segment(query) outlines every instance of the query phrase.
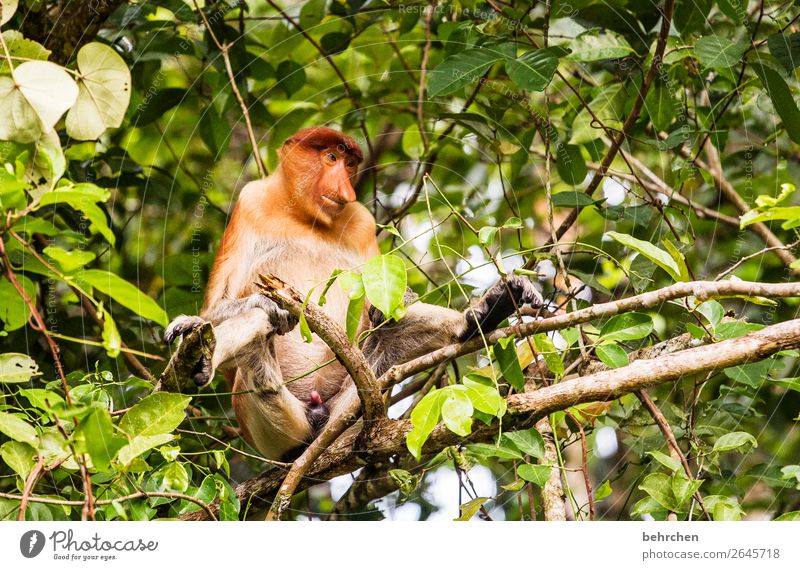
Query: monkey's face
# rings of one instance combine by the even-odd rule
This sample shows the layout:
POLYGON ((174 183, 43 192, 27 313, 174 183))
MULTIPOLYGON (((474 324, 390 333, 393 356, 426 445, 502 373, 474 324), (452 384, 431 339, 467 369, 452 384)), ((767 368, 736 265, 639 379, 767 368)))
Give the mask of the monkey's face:
POLYGON ((352 184, 352 179, 357 173, 358 159, 343 148, 325 148, 319 152, 319 173, 310 190, 313 205, 317 211, 316 216, 319 221, 328 222, 342 211, 347 204, 356 200, 356 194, 352 184))

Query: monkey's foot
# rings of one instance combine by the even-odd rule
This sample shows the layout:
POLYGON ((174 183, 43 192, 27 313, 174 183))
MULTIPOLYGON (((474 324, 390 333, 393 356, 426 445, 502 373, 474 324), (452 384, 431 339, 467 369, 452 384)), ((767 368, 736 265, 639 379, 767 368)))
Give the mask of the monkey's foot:
POLYGON ((167 344, 171 344, 177 337, 181 336, 181 337, 203 325, 205 321, 197 316, 180 315, 173 320, 167 327, 164 333, 164 340, 167 344))
POLYGON ((464 341, 478 334, 478 330, 493 331, 504 319, 515 313, 516 309, 524 305, 540 306, 544 304, 542 296, 530 281, 520 275, 509 275, 505 281, 498 282, 489 289, 475 306, 466 312, 467 322, 467 329, 462 337, 464 341))

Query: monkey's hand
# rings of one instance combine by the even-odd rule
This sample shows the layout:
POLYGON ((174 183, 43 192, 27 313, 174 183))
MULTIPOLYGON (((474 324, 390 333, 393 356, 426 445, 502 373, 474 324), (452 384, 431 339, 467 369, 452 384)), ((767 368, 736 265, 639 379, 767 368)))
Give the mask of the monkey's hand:
POLYGON ((540 306, 544 304, 542 296, 529 280, 517 275, 509 275, 505 281, 500 281, 491 287, 478 302, 475 306, 466 310, 466 327, 459 340, 465 341, 479 334, 479 330, 488 331, 494 330, 505 319, 514 313, 516 309, 524 305, 540 306))

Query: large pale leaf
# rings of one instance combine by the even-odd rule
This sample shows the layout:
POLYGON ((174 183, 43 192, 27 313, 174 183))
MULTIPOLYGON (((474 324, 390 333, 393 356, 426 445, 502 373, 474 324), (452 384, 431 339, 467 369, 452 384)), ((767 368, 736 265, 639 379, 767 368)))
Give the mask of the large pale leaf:
POLYGON ((2 14, 0 17, 0 25, 7 23, 13 16, 18 6, 18 0, 0 0, 0 7, 2 7, 2 14))
POLYGON ((0 139, 11 140, 24 143, 36 141, 42 132, 42 125, 35 111, 25 98, 11 77, 3 76, 0 79, 0 139))
POLYGON ((93 140, 101 136, 106 129, 120 127, 130 100, 131 92, 131 78, 129 69, 122 58, 112 48, 100 43, 94 42, 84 46, 78 53, 77 60, 79 75, 78 81, 79 91, 77 101, 67 114, 66 125, 68 134, 73 138, 80 140, 93 140))
POLYGON ((0 383, 18 383, 27 382, 31 377, 40 375, 36 362, 27 355, 19 353, 6 353, 0 355, 0 383))
POLYGON ((53 63, 44 61, 27 61, 16 67, 13 73, 13 77, 19 89, 38 116, 46 130, 52 129, 61 117, 76 101, 78 94, 78 86, 69 74, 61 67, 53 63))

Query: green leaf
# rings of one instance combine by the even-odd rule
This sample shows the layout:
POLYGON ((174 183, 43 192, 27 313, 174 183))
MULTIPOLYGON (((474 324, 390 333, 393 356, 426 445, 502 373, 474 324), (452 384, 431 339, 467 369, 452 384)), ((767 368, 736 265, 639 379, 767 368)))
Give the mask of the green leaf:
POLYGON ((460 516, 453 521, 465 522, 471 520, 473 516, 480 511, 482 506, 490 499, 486 497, 478 497, 460 505, 460 516))
POLYGON ((417 160, 423 156, 425 152, 424 140, 416 124, 411 124, 405 131, 402 138, 401 145, 404 153, 411 158, 417 160))
POLYGON ((783 65, 787 72, 792 73, 794 69, 800 65, 800 32, 790 33, 791 34, 777 33, 773 34, 768 37, 768 45, 770 53, 783 65))
POLYGON ((388 318, 400 319, 405 312, 405 303, 404 299, 407 282, 406 266, 401 258, 392 254, 374 256, 365 263, 362 273, 362 278, 366 295, 372 305, 376 307, 388 318))
POLYGON ((434 389, 422 398, 412 412, 410 419, 413 426, 406 439, 406 443, 409 450, 415 458, 419 460, 421 456, 421 450, 424 443, 437 424, 441 413, 443 403, 444 395, 441 390, 434 389))
POLYGON ((76 439, 83 441, 84 448, 91 458, 94 468, 101 473, 110 470, 110 462, 127 443, 126 439, 115 434, 109 411, 95 406, 88 415, 81 421, 76 430, 75 435, 76 439))
POLYGON ((21 383, 26 382, 32 377, 41 375, 38 369, 36 362, 27 355, 20 353, 5 353, 0 355, 0 384, 7 383, 21 383))
POLYGON ((616 344, 603 344, 595 346, 595 353, 605 365, 612 369, 621 368, 628 365, 628 358, 627 354, 623 348, 616 344))
POLYGON ((468 85, 475 82, 495 63, 503 58, 503 54, 490 48, 483 47, 469 49, 448 57, 432 70, 428 76, 427 92, 430 97, 451 95, 468 85))
POLYGON ((512 432, 507 432, 503 434, 503 438, 508 440, 515 447, 521 452, 532 457, 539 459, 544 459, 544 455, 545 451, 543 438, 536 428, 530 428, 530 429, 512 432))
POLYGON ((15 441, 7 441, 0 448, 0 456, 7 465, 25 481, 34 467, 35 461, 36 450, 28 444, 15 441))
POLYGON ((800 206, 787 206, 783 207, 772 207, 764 211, 754 209, 747 212, 740 217, 740 227, 744 228, 755 223, 776 220, 785 220, 794 221, 800 219, 800 206))
POLYGON ((675 118, 677 103, 669 86, 657 84, 647 94, 645 104, 646 109, 654 128, 659 131, 667 131, 675 118))
POLYGON ((32 406, 39 409, 50 413, 63 407, 65 402, 61 395, 51 390, 31 388, 33 389, 20 389, 19 394, 28 400, 32 406))
POLYGON ((543 487, 549 479, 552 468, 550 465, 523 464, 518 467, 517 470, 519 477, 540 487, 543 487))
POLYGON ((673 493, 672 486, 672 477, 662 473, 651 473, 644 478, 641 484, 638 488, 642 490, 646 493, 661 506, 669 511, 678 512, 680 507, 673 493))
POLYGON ((185 410, 191 401, 190 397, 172 393, 162 392, 157 392, 146 397, 132 407, 122 418, 119 424, 119 428, 130 437, 159 435, 170 432, 177 428, 184 419, 185 415, 185 410))
POLYGON ((325 14, 325 11, 327 0, 306 0, 303 4, 300 10, 299 17, 300 26, 305 30, 309 30, 321 22, 325 14))
POLYGON ((621 244, 641 254, 663 269, 676 281, 682 281, 681 275, 682 271, 672 256, 668 253, 649 242, 637 239, 630 235, 611 231, 605 234, 621 244))
POLYGON ((781 119, 784 127, 790 139, 794 142, 800 144, 800 112, 789 88, 784 79, 774 70, 762 64, 752 62, 750 63, 773 103, 775 110, 781 119))
POLYGON ((672 490, 678 504, 678 505, 682 505, 688 501, 700 487, 704 480, 690 480, 685 476, 683 472, 676 472, 672 479, 672 490))
POLYGON ((500 373, 505 380, 518 391, 523 391, 525 384, 524 375, 517 355, 514 336, 498 340, 494 347, 494 355, 500 367, 500 373))
POLYGON ((696 56, 703 65, 708 68, 730 68, 739 63, 750 43, 745 41, 732 42, 729 36, 716 35, 701 37, 695 44, 694 51, 696 56))
MULTIPOLYGON (((0 307, 0 318, 5 324, 5 330, 10 331, 16 330, 25 326, 30 316, 30 310, 26 302, 18 292, 15 286, 4 277, 0 277, 0 298, 4 299, 0 307)), ((26 293, 29 299, 36 300, 36 286, 32 281, 23 275, 17 275, 16 277, 19 284, 26 293)))
POLYGON ((0 412, 0 431, 13 440, 35 446, 37 442, 37 434, 35 429, 25 421, 17 416, 4 412, 0 412))
POLYGON ((465 436, 471 433, 473 406, 469 398, 463 391, 445 388, 441 391, 448 393, 442 404, 441 413, 443 421, 449 430, 461 436, 465 436))
POLYGON ((149 319, 163 326, 167 326, 168 320, 167 315, 157 302, 117 275, 104 270, 92 269, 80 273, 80 280, 88 284, 144 318, 149 319))
POLYGON ((178 462, 170 462, 163 470, 163 480, 167 490, 174 492, 183 493, 188 489, 190 481, 188 472, 184 466, 178 462))
POLYGON ((791 378, 769 379, 771 383, 779 386, 786 389, 795 391, 800 392, 800 377, 795 377, 791 378))
POLYGON ((747 453, 753 448, 757 448, 757 441, 754 436, 746 432, 740 431, 725 434, 719 437, 715 443, 713 449, 714 452, 722 452, 736 450, 742 453, 747 453))
POLYGON ((13 16, 18 6, 18 0, 0 0, 0 4, 2 5, 2 15, 0 18, 0 25, 7 23, 13 16))
POLYGON ((523 459, 522 455, 515 447, 511 448, 504 446, 503 447, 489 444, 478 443, 469 445, 468 450, 473 454, 482 459, 486 459, 494 457, 504 460, 523 459))
POLYGON ((132 438, 128 444, 124 446, 118 451, 116 459, 125 467, 129 466, 134 459, 153 448, 160 446, 173 440, 175 436, 171 434, 158 434, 156 435, 140 435, 132 438))
MULTIPOLYGON (((584 181, 588 172, 584 158, 579 147, 575 145, 559 143, 556 147, 556 164, 559 175, 566 184, 579 185, 584 181)), ((553 195, 553 205, 557 207, 584 207, 593 204, 594 200, 584 192, 560 192, 553 195)))
POLYGON ((604 134, 604 130, 594 122, 594 117, 604 125, 609 128, 619 130, 622 126, 622 113, 625 103, 628 98, 622 83, 614 83, 597 91, 589 106, 593 110, 594 116, 584 107, 579 111, 572 123, 572 132, 569 143, 575 145, 589 143, 599 138, 604 134))
POLYGON ((79 93, 76 102, 67 115, 66 126, 68 135, 77 140, 93 140, 98 138, 109 128, 116 128, 121 125, 130 101, 131 91, 131 74, 125 62, 114 49, 102 43, 94 42, 82 46, 77 55, 78 79, 79 93))
POLYGON ((612 489, 609 481, 605 480, 595 491, 594 496, 595 501, 601 501, 606 498, 612 494, 612 489))
POLYGON ((568 192, 559 192, 552 195, 552 203, 555 208, 581 208, 592 205, 596 202, 584 192, 568 192))
POLYGON ((652 318, 648 315, 643 313, 623 313, 625 314, 616 315, 604 323, 600 332, 600 339, 607 342, 618 341, 628 341, 641 339, 647 337, 652 331, 654 326, 652 318))
POLYGON ((776 521, 782 521, 780 522, 789 521, 800 521, 800 511, 792 511, 784 514, 774 519, 776 521))
POLYGON ((725 312, 724 308, 718 301, 712 300, 703 302, 694 309, 707 319, 713 330, 721 322, 725 312))
POLYGON ((735 497, 719 495, 710 495, 703 498, 704 504, 707 510, 711 512, 714 521, 737 521, 742 519, 745 514, 735 497))
POLYGON ((479 243, 484 246, 490 245, 494 240, 499 230, 496 226, 485 226, 479 229, 478 237, 479 243))
POLYGON ((346 332, 350 342, 354 341, 360 325, 363 314, 363 310, 365 302, 365 298, 363 295, 349 300, 347 311, 346 320, 346 332))
POLYGON ((101 313, 101 317, 103 321, 102 340, 103 347, 110 358, 116 358, 120 353, 122 345, 122 340, 116 325, 110 313, 104 310, 99 310, 98 313, 101 313))
POLYGON ((533 49, 515 58, 506 58, 505 63, 505 68, 511 80, 521 89, 542 92, 550 82, 558 65, 558 58, 552 50, 546 49, 533 49))
POLYGON ((77 210, 82 212, 91 223, 90 228, 99 233, 113 245, 115 241, 115 237, 108 225, 106 214, 95 203, 107 200, 110 195, 108 191, 89 183, 82 183, 55 189, 42 195, 37 206, 36 211, 51 204, 65 203, 77 210))
POLYGON ((44 254, 55 261, 64 273, 70 273, 77 269, 86 265, 95 259, 96 255, 93 252, 79 249, 75 249, 67 251, 57 246, 48 246, 43 249, 44 254))
POLYGON ((60 118, 75 102, 78 95, 78 88, 74 80, 61 66, 45 61, 27 61, 15 67, 12 77, 4 76, 0 77, 0 139, 22 142, 34 142, 44 133, 52 130, 60 118))
POLYGON ((680 460, 664 453, 660 451, 655 450, 647 453, 650 455, 657 461, 669 469, 673 472, 681 471, 682 467, 680 460))
POLYGON ((284 91, 289 98, 306 84, 306 75, 303 66, 291 60, 285 60, 280 63, 276 69, 276 77, 278 84, 284 91))
POLYGON ((533 335, 532 340, 537 353, 542 356, 548 368, 557 378, 563 376, 565 371, 562 359, 551 338, 545 333, 533 335))
POLYGON ((569 45, 571 53, 565 57, 569 60, 586 62, 625 57, 635 52, 628 42, 622 35, 610 30, 590 30, 581 34, 571 41, 569 45))
MULTIPOLYGON (((23 58, 26 60, 47 60, 51 52, 42 45, 32 40, 25 38, 22 33, 16 30, 7 30, 1 34, 7 46, 9 54, 12 58, 23 58)), ((11 74, 11 69, 6 58, 0 58, 0 74, 11 74)))
POLYGON ((496 386, 488 379, 472 374, 467 374, 462 380, 463 385, 466 389, 466 393, 475 408, 479 411, 498 417, 502 416, 505 411, 505 403, 496 386))
POLYGON ((401 494, 404 496, 410 495, 418 486, 420 479, 419 475, 414 475, 405 470, 399 469, 390 469, 388 474, 392 480, 397 484, 401 494))

